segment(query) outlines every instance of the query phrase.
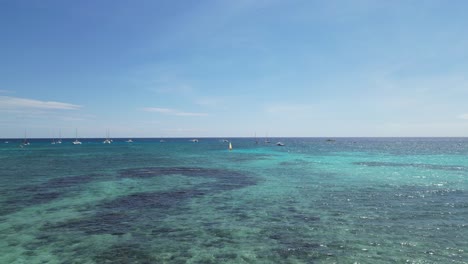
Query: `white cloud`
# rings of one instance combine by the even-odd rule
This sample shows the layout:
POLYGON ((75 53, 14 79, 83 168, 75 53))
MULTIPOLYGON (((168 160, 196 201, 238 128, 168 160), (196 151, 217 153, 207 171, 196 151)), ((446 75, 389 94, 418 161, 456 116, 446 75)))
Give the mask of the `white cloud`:
POLYGON ((6 96, 0 96, 0 110, 23 110, 27 109, 46 110, 77 110, 81 108, 81 106, 67 103, 51 101, 43 101, 31 99, 14 97, 6 96))
POLYGON ((458 116, 458 118, 466 120, 468 120, 468 113, 464 113, 466 114, 462 114, 458 116))
POLYGON ((150 112, 160 113, 162 114, 178 116, 194 116, 192 117, 199 116, 207 116, 207 114, 206 113, 190 112, 179 111, 179 110, 168 108, 148 107, 144 108, 143 107, 143 111, 150 112))

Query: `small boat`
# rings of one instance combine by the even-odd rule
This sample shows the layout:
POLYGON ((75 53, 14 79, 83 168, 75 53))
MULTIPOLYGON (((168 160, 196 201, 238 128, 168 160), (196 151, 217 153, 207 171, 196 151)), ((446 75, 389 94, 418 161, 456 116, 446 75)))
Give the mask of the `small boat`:
POLYGON ((229 147, 227 148, 231 151, 233 148, 231 142, 229 142, 229 147))
POLYGON ((281 142, 277 142, 276 145, 279 146, 285 146, 285 144, 281 142))
POLYGON ((26 130, 25 132, 25 136, 22 144, 20 145, 22 146, 26 146, 30 145, 30 143, 27 139, 26 134, 26 130))
POLYGON ((59 131, 59 137, 57 141, 54 142, 57 144, 61 144, 62 142, 61 135, 61 131, 59 131))
POLYGON ((113 141, 109 139, 109 131, 106 131, 106 138, 103 142, 103 144, 111 144, 112 142, 113 141))
POLYGON ((6 144, 7 144, 10 142, 8 141, 3 142, 6 144))
POLYGON ((72 144, 76 145, 80 145, 83 143, 79 141, 78 142, 77 135, 77 128, 76 130, 76 137, 75 141, 72 142, 72 144))
POLYGON ((333 139, 328 139, 325 141, 330 142, 335 142, 335 140, 333 139))
POLYGON ((200 141, 197 140, 199 139, 194 139, 190 140, 190 141, 195 143, 200 141))
POLYGON ((132 139, 128 139, 128 140, 124 142, 131 143, 134 141, 132 139))
POLYGON ((162 139, 161 138, 160 142, 163 143, 166 141, 162 139))
POLYGON ((223 139, 222 142, 226 142, 224 143, 230 142, 226 139, 223 139))

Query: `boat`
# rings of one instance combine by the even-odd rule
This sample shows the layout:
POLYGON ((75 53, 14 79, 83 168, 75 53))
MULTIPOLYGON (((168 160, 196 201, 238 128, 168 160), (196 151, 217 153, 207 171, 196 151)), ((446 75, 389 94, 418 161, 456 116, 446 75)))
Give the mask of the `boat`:
POLYGON ((10 142, 8 141, 3 142, 6 144, 7 144, 10 142))
POLYGON ((258 144, 258 141, 256 135, 256 131, 254 135, 255 143, 256 144, 258 144))
POLYGON ((76 137, 75 141, 71 142, 75 145, 80 145, 83 143, 79 141, 78 142, 77 135, 77 128, 76 131, 76 137))
POLYGON ((197 140, 199 139, 194 139, 190 140, 190 141, 195 143, 200 141, 197 140))
POLYGON ((277 142, 276 145, 279 146, 285 146, 285 144, 281 142, 277 142))
POLYGON ((229 147, 227 148, 231 151, 233 148, 231 142, 229 142, 229 147))
POLYGON ((265 143, 270 143, 269 139, 268 138, 268 134, 266 134, 265 143))
POLYGON ((166 141, 163 139, 161 139, 160 142, 163 143, 166 141))
POLYGON ((330 142, 335 142, 335 140, 333 139, 328 139, 325 141, 330 142))
POLYGON ((227 139, 223 139, 222 142, 226 143, 229 142, 227 139))
POLYGON ((134 141, 132 139, 128 139, 128 140, 124 142, 131 143, 134 141))
POLYGON ((30 145, 30 143, 27 139, 26 132, 25 130, 25 136, 22 144, 21 145, 21 146, 25 146, 30 145))
POLYGON ((56 142, 56 144, 61 144, 62 142, 61 135, 61 131, 59 131, 59 138, 56 142))
POLYGON ((107 129, 106 134, 106 138, 103 142, 103 144, 111 144, 112 142, 113 141, 109 139, 109 132, 107 129))

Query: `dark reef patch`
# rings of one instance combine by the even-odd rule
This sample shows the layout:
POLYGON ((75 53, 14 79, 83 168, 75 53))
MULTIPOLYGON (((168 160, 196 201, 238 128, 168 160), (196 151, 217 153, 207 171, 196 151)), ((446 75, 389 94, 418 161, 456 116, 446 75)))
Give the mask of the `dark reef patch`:
POLYGON ((50 202, 65 196, 82 185, 91 182, 102 175, 92 174, 90 175, 82 175, 54 178, 39 184, 33 184, 20 187, 9 192, 9 197, 4 202, 0 204, 1 209, 0 211, 0 215, 4 215, 16 212, 22 209, 30 206, 34 206, 50 202))
POLYGON ((147 167, 143 168, 139 168, 120 170, 120 176, 124 178, 142 178, 163 176, 176 175, 180 175, 192 177, 209 177, 218 178, 223 176, 232 175, 232 176, 243 175, 239 173, 234 171, 217 169, 208 168, 192 167, 147 167))
POLYGON ((118 244, 113 246, 112 246, 106 250, 101 252, 94 257, 94 261, 97 263, 127 264, 132 263, 145 264, 158 263, 158 260, 148 252, 136 245, 128 244, 118 244))
POLYGON ((101 210, 117 210, 121 211, 134 210, 146 209, 151 210, 158 209, 162 210, 171 208, 178 205, 183 202, 187 200, 195 197, 204 195, 205 192, 197 190, 174 190, 176 191, 138 193, 125 196, 104 203, 99 206, 101 210))
POLYGON ((166 167, 153 167, 149 168, 128 169, 121 171, 120 177, 131 178, 140 178, 155 177, 173 175, 183 175, 189 177, 200 177, 214 179, 212 182, 197 184, 189 189, 177 189, 169 191, 151 192, 136 193, 103 202, 99 204, 95 207, 96 213, 85 217, 52 224, 47 224, 43 226, 43 230, 47 232, 53 232, 65 229, 88 234, 104 234, 121 235, 127 233, 139 233, 138 228, 144 225, 146 230, 153 230, 153 235, 158 229, 158 223, 160 223, 169 215, 179 214, 184 211, 184 207, 188 201, 207 195, 212 195, 217 193, 241 188, 256 184, 256 180, 248 175, 235 171, 216 169, 181 167, 168 168, 166 167))
POLYGON ((146 178, 176 175, 180 175, 188 177, 199 177, 212 179, 216 180, 214 182, 206 183, 199 186, 195 189, 201 189, 206 190, 207 188, 209 192, 222 191, 227 191, 241 188, 257 184, 257 180, 243 173, 235 171, 218 169, 193 167, 148 167, 146 168, 128 169, 120 171, 120 177, 125 178, 146 178))

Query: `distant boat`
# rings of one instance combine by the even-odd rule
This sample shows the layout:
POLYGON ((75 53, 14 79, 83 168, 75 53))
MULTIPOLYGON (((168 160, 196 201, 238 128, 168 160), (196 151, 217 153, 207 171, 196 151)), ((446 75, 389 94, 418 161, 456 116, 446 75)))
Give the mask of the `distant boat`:
POLYGON ((226 139, 223 139, 222 142, 226 142, 224 143, 230 142, 226 139))
POLYGON ((229 147, 227 148, 231 151, 233 148, 231 142, 229 142, 229 147))
POLYGON ((21 145, 21 146, 25 146, 30 145, 29 141, 27 140, 26 131, 25 132, 25 136, 22 144, 21 145))
POLYGON ((8 141, 3 142, 6 144, 7 144, 10 142, 8 141))
POLYGON ((256 131, 254 135, 255 143, 256 144, 258 144, 258 141, 256 135, 256 131))
POLYGON ((128 140, 124 142, 131 143, 134 141, 132 139, 128 139, 128 140))
POLYGON ((195 143, 200 141, 197 139, 194 139, 190 140, 190 141, 195 143))
POLYGON ((285 146, 285 144, 281 142, 277 142, 276 145, 279 146, 285 146))
POLYGON ((166 141, 163 139, 161 139, 160 142, 163 143, 166 141))
POLYGON ((109 138, 109 132, 107 129, 106 134, 106 138, 103 142, 103 144, 111 144, 112 142, 109 138))
POLYGON ((59 131, 59 138, 56 142, 56 144, 61 144, 62 142, 61 135, 61 131, 59 131))
POLYGON ((268 138, 268 134, 266 134, 265 143, 270 143, 269 139, 268 138))
POLYGON ((335 140, 333 139, 328 139, 325 141, 330 142, 335 142, 335 140))
POLYGON ((83 144, 79 141, 78 141, 77 137, 78 139, 77 132, 77 128, 76 130, 76 137, 75 141, 71 142, 75 145, 78 145, 83 144))
POLYGON ((54 140, 53 138, 51 144, 54 144, 52 145, 56 144, 55 138, 54 140))

